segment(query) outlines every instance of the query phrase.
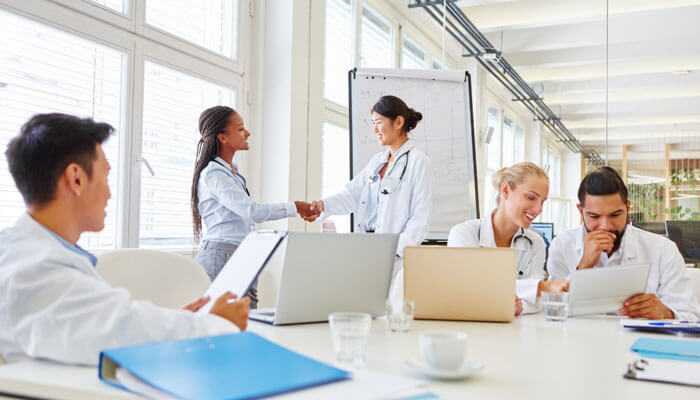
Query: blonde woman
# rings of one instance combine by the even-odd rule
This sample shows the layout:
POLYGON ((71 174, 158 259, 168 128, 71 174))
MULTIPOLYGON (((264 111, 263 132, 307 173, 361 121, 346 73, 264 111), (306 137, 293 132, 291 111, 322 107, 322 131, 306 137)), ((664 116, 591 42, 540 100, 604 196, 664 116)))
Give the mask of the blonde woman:
POLYGON ((568 291, 568 282, 564 280, 546 280, 547 274, 545 268, 546 247, 541 235, 528 227, 538 217, 548 196, 549 180, 544 170, 531 162, 522 162, 500 169, 493 177, 493 185, 497 193, 497 206, 486 218, 470 220, 455 226, 451 229, 448 239, 448 247, 509 247, 519 250, 518 261, 516 297, 516 315, 537 311, 537 299, 543 291, 568 291))

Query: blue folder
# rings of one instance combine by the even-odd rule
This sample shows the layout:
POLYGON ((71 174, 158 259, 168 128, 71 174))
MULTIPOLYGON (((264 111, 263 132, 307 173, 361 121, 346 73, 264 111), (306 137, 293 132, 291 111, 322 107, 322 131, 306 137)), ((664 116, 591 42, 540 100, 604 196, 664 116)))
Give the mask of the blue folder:
POLYGON ((638 353, 643 357, 648 358, 666 359, 683 361, 700 362, 700 340, 680 340, 668 339, 640 338, 633 343, 631 350, 638 353))
POLYGON ((261 398, 351 378, 349 373, 286 349, 253 333, 246 332, 227 335, 149 344, 105 350, 101 352, 98 369, 100 379, 109 384, 125 389, 116 379, 116 368, 124 368, 143 382, 161 391, 182 399, 197 399, 208 400, 261 398))

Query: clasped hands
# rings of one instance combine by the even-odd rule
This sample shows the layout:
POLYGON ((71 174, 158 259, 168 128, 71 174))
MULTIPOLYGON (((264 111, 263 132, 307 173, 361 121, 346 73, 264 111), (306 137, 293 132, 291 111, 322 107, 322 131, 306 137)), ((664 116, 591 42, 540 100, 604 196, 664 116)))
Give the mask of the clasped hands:
POLYGON ((324 210, 324 206, 323 201, 318 200, 318 201, 307 202, 301 201, 294 201, 299 216, 307 222, 314 222, 320 215, 324 210))

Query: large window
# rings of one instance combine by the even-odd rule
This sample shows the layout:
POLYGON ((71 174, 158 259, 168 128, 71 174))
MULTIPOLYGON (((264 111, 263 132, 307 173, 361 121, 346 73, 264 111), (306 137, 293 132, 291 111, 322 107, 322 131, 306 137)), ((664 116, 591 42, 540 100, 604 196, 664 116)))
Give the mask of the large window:
POLYGON ((117 184, 121 163, 118 157, 122 128, 122 92, 125 57, 123 53, 94 43, 15 15, 0 11, 0 125, 0 184, 0 229, 10 226, 24 211, 25 207, 6 166, 5 150, 10 139, 18 134, 21 125, 36 113, 57 112, 72 114, 110 123, 116 130, 116 135, 107 141, 104 148, 112 168, 109 179, 113 194, 107 209, 106 227, 102 232, 82 235, 80 245, 90 248, 115 248, 116 213, 120 189, 117 184))
POLYGON ((105 7, 122 14, 126 14, 128 0, 89 0, 104 7, 105 7))
POLYGON ((391 68, 395 65, 394 61, 393 30, 388 20, 375 11, 365 6, 362 11, 362 26, 361 49, 361 66, 368 68, 391 68))
POLYGON ((427 63, 427 56, 425 52, 414 42, 408 38, 404 38, 402 47, 401 56, 401 67, 407 69, 426 69, 427 63))
POLYGON ((509 166, 513 165, 514 161, 515 152, 514 139, 514 133, 515 127, 513 122, 511 119, 505 118, 503 121, 502 142, 503 146, 502 151, 502 166, 509 166))
POLYGON ((238 0, 146 0, 146 20, 148 24, 226 57, 235 58, 236 54, 237 11, 238 5, 238 0))
POLYGON ((193 245, 192 226, 190 202, 190 190, 197 145, 199 138, 197 123, 199 115, 204 109, 214 105, 227 105, 235 108, 235 92, 230 90, 147 61, 145 68, 145 76, 142 156, 152 167, 154 175, 146 168, 142 168, 141 192, 140 247, 185 247, 193 245))
POLYGON ((324 91, 325 98, 346 107, 348 103, 348 92, 347 73, 352 67, 353 54, 352 41, 352 8, 350 0, 326 0, 325 54, 324 91))
POLYGON ((491 182, 494 174, 501 167, 501 125, 500 112, 494 108, 490 108, 487 113, 487 133, 486 138, 488 142, 486 145, 487 159, 487 165, 484 184, 484 204, 482 212, 485 215, 496 206, 496 197, 497 193, 491 182))
MULTIPOLYGON (((322 163, 323 167, 322 176, 322 197, 326 197, 338 193, 345 185, 349 180, 350 173, 349 158, 349 134, 347 129, 338 126, 330 123, 323 123, 322 150, 322 163)), ((333 216, 329 218, 335 225, 336 232, 350 232, 350 216, 333 216)))

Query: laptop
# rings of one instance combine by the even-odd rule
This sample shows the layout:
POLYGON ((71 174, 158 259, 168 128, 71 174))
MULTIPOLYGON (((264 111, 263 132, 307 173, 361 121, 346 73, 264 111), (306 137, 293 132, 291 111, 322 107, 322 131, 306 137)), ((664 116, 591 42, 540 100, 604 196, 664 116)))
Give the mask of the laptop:
POLYGON ((574 271, 570 276, 569 302, 570 306, 569 315, 573 316, 610 313, 616 313, 626 299, 635 294, 645 293, 650 268, 650 264, 629 264, 631 265, 585 269, 574 271))
POLYGON ((507 248, 475 248, 431 246, 406 247, 404 255, 404 297, 415 302, 414 318, 419 319, 471 321, 509 322, 514 319, 515 307, 517 250, 507 248))
POLYGON ((338 312, 364 312, 376 317, 385 313, 385 306, 390 286, 398 240, 398 234, 346 234, 290 232, 275 252, 284 257, 276 305, 274 309, 251 310, 249 318, 256 321, 279 325, 320 322, 327 322, 329 313, 338 312))

